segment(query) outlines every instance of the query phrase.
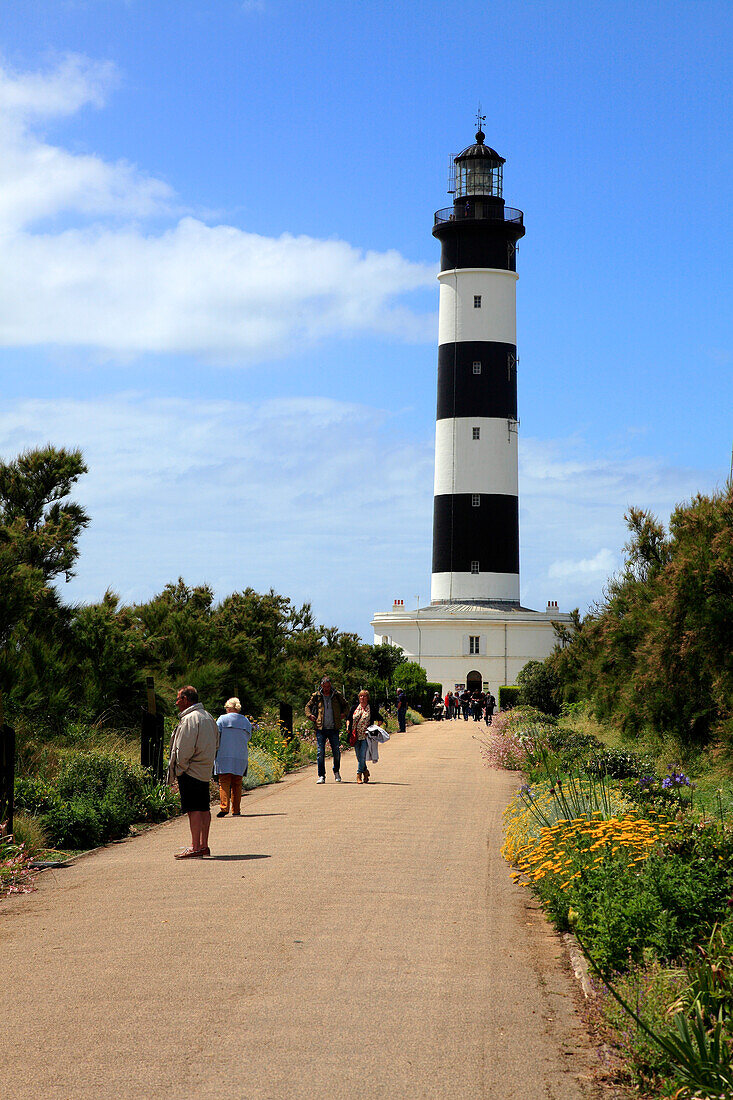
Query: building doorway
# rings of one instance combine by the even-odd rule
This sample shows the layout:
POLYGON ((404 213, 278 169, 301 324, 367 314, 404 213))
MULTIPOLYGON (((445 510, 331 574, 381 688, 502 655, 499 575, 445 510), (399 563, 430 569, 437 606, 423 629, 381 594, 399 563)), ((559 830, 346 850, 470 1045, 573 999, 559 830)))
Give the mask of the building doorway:
POLYGON ((466 679, 466 686, 467 690, 472 692, 475 690, 482 691, 482 675, 476 670, 468 672, 466 679))

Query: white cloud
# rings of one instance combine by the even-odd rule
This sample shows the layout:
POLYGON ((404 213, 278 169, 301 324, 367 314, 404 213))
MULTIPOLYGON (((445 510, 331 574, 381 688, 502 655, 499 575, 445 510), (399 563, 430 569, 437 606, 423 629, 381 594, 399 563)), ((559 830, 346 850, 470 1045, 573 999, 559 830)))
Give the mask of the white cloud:
POLYGON ((262 591, 272 587, 300 601, 310 600, 326 621, 368 634, 371 611, 394 596, 393 585, 429 570, 432 493, 432 449, 428 440, 415 443, 400 438, 392 416, 385 411, 323 398, 274 400, 255 405, 233 402, 151 398, 131 393, 89 401, 25 400, 0 410, 0 455, 7 458, 27 447, 47 442, 83 448, 89 471, 73 494, 91 514, 92 523, 82 538, 78 578, 63 590, 65 599, 97 600, 109 585, 128 601, 145 598, 182 573, 191 583, 209 581, 220 595, 250 585, 262 591))
POLYGON ((40 138, 34 128, 40 118, 73 113, 86 105, 101 106, 114 78, 114 68, 71 57, 49 73, 19 74, 0 68, 0 268, 5 276, 0 297, 0 344, 7 346, 48 345, 98 350, 123 357, 147 352, 184 353, 236 362, 273 357, 329 337, 376 333, 409 340, 433 340, 435 316, 416 313, 399 302, 403 294, 434 284, 434 267, 412 263, 395 252, 364 252, 342 241, 288 235, 271 238, 227 225, 209 225, 189 215, 170 220, 178 205, 171 187, 125 162, 109 163, 96 156, 71 153, 40 138), (74 218, 74 228, 41 229, 42 221, 60 215, 74 218), (168 228, 147 231, 138 223, 152 216, 166 218, 168 228))
POLYGON ((618 568, 619 563, 618 554, 605 547, 599 550, 593 557, 577 560, 570 559, 554 561, 549 567, 548 574, 549 578, 572 578, 578 576, 589 576, 597 583, 604 580, 618 568))
MULTIPOLYGON (((78 578, 63 590, 66 599, 95 600, 111 585, 127 601, 146 598, 181 573, 191 583, 209 581, 220 596, 249 584, 262 591, 272 587, 298 601, 311 601, 321 620, 368 635, 372 612, 390 607, 394 598, 428 601, 432 529, 433 433, 413 440, 400 435, 399 419, 387 411, 323 398, 276 399, 257 404, 153 397, 130 393, 89 400, 22 400, 0 408, 0 456, 8 458, 27 447, 48 442, 82 448, 90 469, 74 494, 91 513, 92 523, 82 538, 78 578)), ((665 521, 675 503, 714 486, 709 474, 667 467, 658 460, 596 454, 577 440, 523 442, 521 488, 522 597, 525 605, 543 610, 548 599, 557 599, 562 609, 583 608, 601 596, 605 579, 619 567, 626 534, 622 515, 631 503, 650 508, 665 521)))
POLYGON ((10 122, 23 123, 35 118, 46 118, 70 115, 87 105, 103 106, 108 92, 117 80, 116 67, 110 62, 94 61, 79 55, 66 55, 54 69, 46 72, 16 72, 5 66, 0 68, 0 115, 6 125, 10 122))

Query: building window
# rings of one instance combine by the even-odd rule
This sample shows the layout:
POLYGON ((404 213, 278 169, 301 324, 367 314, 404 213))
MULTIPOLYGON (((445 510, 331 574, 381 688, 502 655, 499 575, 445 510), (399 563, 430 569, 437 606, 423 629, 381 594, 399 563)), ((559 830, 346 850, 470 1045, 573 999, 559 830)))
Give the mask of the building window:
POLYGON ((481 501, 481 494, 472 494, 472 507, 480 507, 481 501))
POLYGON ((481 361, 473 361, 473 375, 480 375, 482 370, 482 366, 481 361))
POLYGON ((480 636, 469 636, 469 655, 479 655, 479 646, 480 636))
POLYGON ((481 301, 482 303, 481 295, 474 295, 474 308, 481 308, 481 301))
POLYGON ((472 427, 472 437, 474 441, 480 439, 480 427, 472 427))
POLYGON ((479 560, 471 560, 471 574, 479 574, 479 560))

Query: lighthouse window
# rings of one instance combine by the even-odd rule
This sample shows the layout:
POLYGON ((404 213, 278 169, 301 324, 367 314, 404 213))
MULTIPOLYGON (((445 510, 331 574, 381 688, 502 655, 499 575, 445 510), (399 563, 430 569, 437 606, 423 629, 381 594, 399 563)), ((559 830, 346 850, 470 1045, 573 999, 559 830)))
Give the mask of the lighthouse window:
POLYGON ((482 365, 480 361, 473 361, 473 375, 481 375, 482 365))
POLYGON ((480 494, 472 494, 472 507, 480 507, 481 502, 481 498, 480 494))
POLYGON ((479 655, 479 650, 480 636, 469 636, 469 655, 479 655))
POLYGON ((472 574, 479 574, 479 560, 472 560, 471 563, 471 570, 470 570, 472 574))
POLYGON ((480 440, 480 427, 472 427, 472 436, 473 440, 480 440))
POLYGON ((481 295, 474 295, 474 308, 481 308, 481 301, 482 303, 481 295))

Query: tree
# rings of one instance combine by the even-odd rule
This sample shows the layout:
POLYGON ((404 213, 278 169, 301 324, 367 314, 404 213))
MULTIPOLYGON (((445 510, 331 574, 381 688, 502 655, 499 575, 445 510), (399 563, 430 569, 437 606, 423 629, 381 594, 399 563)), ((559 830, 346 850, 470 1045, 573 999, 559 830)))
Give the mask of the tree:
POLYGON ((558 715, 560 711, 559 689, 560 685, 557 674, 549 661, 530 660, 523 666, 517 677, 517 682, 521 689, 521 701, 522 705, 532 706, 549 715, 558 715))
POLYGON ((47 630, 53 612, 60 604, 51 583, 62 574, 69 580, 78 556, 78 537, 90 520, 81 506, 66 499, 76 481, 87 469, 80 452, 47 447, 26 451, 9 463, 0 463, 0 648, 7 645, 15 627, 22 623, 30 625, 31 620, 41 629, 47 630))
POLYGON ((605 597, 578 625, 571 639, 564 635, 547 663, 559 677, 561 694, 565 700, 588 699, 599 717, 612 717, 631 736, 648 729, 687 748, 699 747, 717 736, 733 742, 733 487, 730 483, 725 490, 677 507, 671 517, 668 535, 653 515, 633 508, 626 517, 630 533, 624 569, 608 581, 605 597))
POLYGON ((417 662, 406 661, 395 670, 393 680, 396 688, 402 688, 408 696, 413 695, 421 695, 427 684, 427 675, 424 669, 417 662))

